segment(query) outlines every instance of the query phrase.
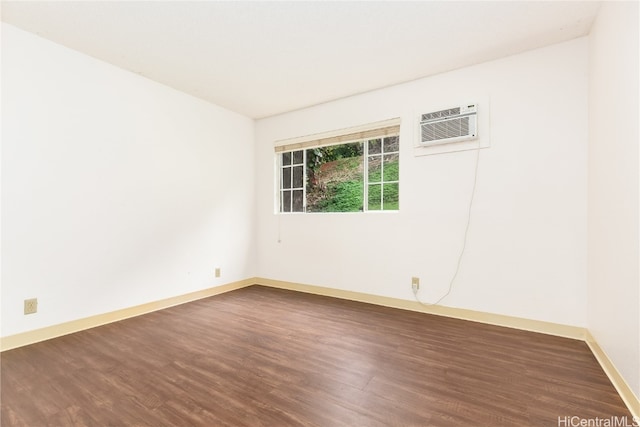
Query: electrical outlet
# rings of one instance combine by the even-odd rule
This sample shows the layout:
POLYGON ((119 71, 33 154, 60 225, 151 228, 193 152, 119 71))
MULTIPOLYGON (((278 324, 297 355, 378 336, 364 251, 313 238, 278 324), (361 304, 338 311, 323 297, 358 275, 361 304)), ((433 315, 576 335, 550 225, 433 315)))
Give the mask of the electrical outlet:
POLYGON ((215 277, 218 278, 221 276, 221 271, 220 267, 216 267, 215 270, 215 277))
POLYGON ((37 311, 37 307, 38 301, 37 303, 37 298, 34 298, 30 299, 25 299, 24 302, 24 315, 36 313, 37 311))
POLYGON ((419 277, 412 277, 411 283, 412 287, 412 289, 414 292, 418 290, 419 290, 420 285, 420 281, 419 277))

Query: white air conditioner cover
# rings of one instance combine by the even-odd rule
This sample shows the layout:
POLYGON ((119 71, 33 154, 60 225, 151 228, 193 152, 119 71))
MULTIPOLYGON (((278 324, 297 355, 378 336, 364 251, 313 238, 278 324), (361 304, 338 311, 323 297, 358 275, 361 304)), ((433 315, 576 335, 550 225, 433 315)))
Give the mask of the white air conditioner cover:
POLYGON ((475 104, 470 104, 460 107, 456 107, 424 114, 421 116, 420 129, 421 138, 420 145, 433 145, 449 143, 473 139, 477 137, 477 109, 475 104))

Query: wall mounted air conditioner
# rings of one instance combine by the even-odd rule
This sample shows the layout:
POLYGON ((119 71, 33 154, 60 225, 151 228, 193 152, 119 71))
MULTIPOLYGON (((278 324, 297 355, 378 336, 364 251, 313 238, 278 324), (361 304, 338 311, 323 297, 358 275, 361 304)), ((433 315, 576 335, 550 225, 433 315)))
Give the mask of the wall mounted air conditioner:
POLYGON ((422 114, 420 124, 421 135, 420 146, 428 146, 444 144, 475 139, 477 136, 477 104, 466 105, 433 112, 422 114))

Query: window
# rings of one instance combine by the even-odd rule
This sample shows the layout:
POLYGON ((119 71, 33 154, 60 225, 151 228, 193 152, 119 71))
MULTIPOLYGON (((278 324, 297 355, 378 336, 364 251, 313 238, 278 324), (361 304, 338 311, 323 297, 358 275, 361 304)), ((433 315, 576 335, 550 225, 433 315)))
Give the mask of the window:
POLYGON ((367 179, 366 196, 368 210, 398 210, 399 206, 399 138, 395 136, 381 139, 376 139, 367 141, 367 179))
POLYGON ((304 178, 305 160, 304 151, 295 151, 282 153, 281 158, 281 190, 280 194, 281 212, 300 212, 304 210, 305 191, 304 178))
POLYGON ((313 139, 302 143, 286 144, 276 148, 279 174, 279 212, 333 212, 390 211, 399 210, 399 124, 326 138, 313 139))

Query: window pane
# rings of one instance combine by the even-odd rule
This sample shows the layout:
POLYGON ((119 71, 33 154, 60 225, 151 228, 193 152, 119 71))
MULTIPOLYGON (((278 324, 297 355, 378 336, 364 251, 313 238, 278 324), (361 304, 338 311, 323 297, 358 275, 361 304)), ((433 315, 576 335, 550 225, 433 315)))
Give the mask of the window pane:
POLYGON ((363 210, 364 177, 363 172, 363 145, 362 142, 343 144, 307 150, 306 212, 355 212, 363 210))
POLYGON ((299 151, 297 151, 293 152, 293 164, 302 164, 303 162, 303 151, 301 150, 299 151))
POLYGON ((293 193, 293 212, 301 212, 303 211, 304 203, 304 197, 303 190, 294 190, 293 193))
POLYGON ((398 154, 391 154, 389 155, 384 155, 384 181, 399 181, 399 158, 398 154))
POLYGON ((291 187, 291 172, 292 168, 290 167, 284 167, 286 168, 282 168, 282 189, 290 189, 291 187))
POLYGON ((372 184, 374 185, 369 185, 368 190, 368 205, 367 203, 368 210, 381 210, 381 199, 382 185, 378 184, 372 184))
POLYGON ((382 160, 381 156, 368 156, 368 182, 371 183, 380 182, 382 179, 381 168, 381 164, 382 160))
POLYGON ((282 194, 282 212, 290 212, 291 210, 291 192, 289 191, 283 191, 282 194))
POLYGON ((399 210, 399 183, 392 183, 390 184, 383 184, 383 210, 399 210))
POLYGON ((293 187, 296 188, 303 188, 303 167, 302 165, 300 166, 294 166, 293 169, 293 187))
POLYGON ((399 140, 398 136, 391 136, 393 137, 388 137, 384 138, 384 152, 386 153, 399 151, 399 140))
POLYGON ((377 154, 381 153, 381 140, 379 139, 375 139, 373 140, 369 140, 368 143, 368 153, 371 154, 377 154))
POLYGON ((398 210, 399 170, 399 136, 390 136, 371 139, 352 143, 324 146, 303 150, 291 151, 280 153, 280 212, 354 212, 366 210, 398 210), (367 189, 368 199, 364 199, 365 185, 367 189))

